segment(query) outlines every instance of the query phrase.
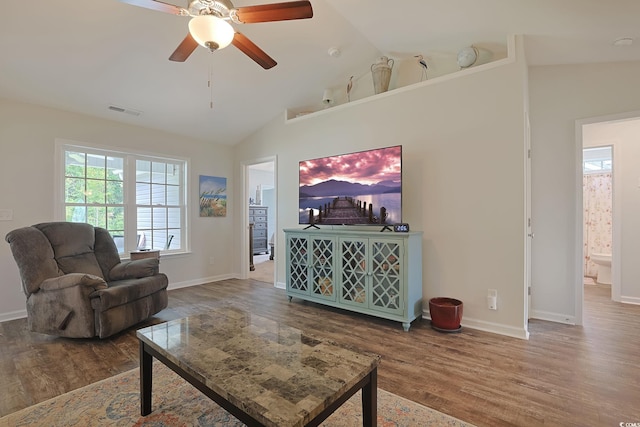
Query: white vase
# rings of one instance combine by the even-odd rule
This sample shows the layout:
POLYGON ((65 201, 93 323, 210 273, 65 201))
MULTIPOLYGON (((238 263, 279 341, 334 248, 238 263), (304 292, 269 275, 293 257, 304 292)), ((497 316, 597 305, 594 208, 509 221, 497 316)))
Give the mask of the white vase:
POLYGON ((375 94, 379 94, 388 90, 391 76, 392 69, 394 64, 394 60, 386 57, 387 56, 381 56, 375 63, 371 65, 371 69, 374 87, 375 94))

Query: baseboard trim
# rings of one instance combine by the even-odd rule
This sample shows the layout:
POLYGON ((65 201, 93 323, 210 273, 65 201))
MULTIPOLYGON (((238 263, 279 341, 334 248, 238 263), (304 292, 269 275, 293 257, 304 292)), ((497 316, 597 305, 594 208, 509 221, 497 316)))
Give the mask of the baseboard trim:
POLYGON ((576 320, 575 316, 571 316, 566 314, 549 312, 538 310, 532 310, 530 313, 530 318, 540 320, 548 321, 565 324, 572 325, 576 325, 576 320))
POLYGON ((632 297, 622 296, 621 298, 621 302, 624 303, 638 305, 640 305, 640 298, 636 297, 632 297))
POLYGON ((276 282, 274 285, 275 288, 282 289, 286 289, 286 283, 284 282, 276 282))
POLYGON ((236 275, 232 274, 225 274, 223 275, 213 276, 180 282, 170 283, 168 287, 168 290, 178 289, 183 288, 200 285, 208 283, 231 279, 236 278, 236 275))
MULTIPOLYGON (((461 324, 462 328, 468 328, 515 338, 527 340, 529 339, 529 333, 525 328, 521 329, 516 327, 470 318, 463 317, 461 324)), ((422 319, 430 321, 430 314, 428 310, 423 310, 422 319)))
POLYGON ((20 310, 4 313, 0 313, 0 323, 2 322, 19 319, 28 317, 27 316, 27 312, 25 308, 24 310, 20 310))

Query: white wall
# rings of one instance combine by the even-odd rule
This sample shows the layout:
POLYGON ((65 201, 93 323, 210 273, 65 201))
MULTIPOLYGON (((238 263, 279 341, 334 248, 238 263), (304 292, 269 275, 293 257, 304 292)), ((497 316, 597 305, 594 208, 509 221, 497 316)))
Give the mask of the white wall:
POLYGON ((583 129, 583 146, 588 147, 612 145, 615 160, 613 189, 615 202, 614 221, 618 222, 617 226, 624 231, 617 236, 620 240, 617 245, 620 251, 615 254, 620 257, 618 264, 620 268, 619 281, 615 286, 617 295, 613 296, 618 301, 640 304, 640 265, 637 261, 640 257, 640 189, 640 119, 615 121, 585 125, 583 129))
MULTIPOLYGON (((414 229, 423 231, 423 301, 435 296, 452 296, 465 302, 463 325, 526 338, 524 275, 525 198, 524 167, 524 117, 526 97, 526 64, 519 58, 500 65, 463 71, 453 78, 445 77, 343 106, 287 123, 280 116, 234 149, 66 112, 0 100, 0 133, 2 188, 0 208, 14 208, 14 221, 0 224, 0 235, 16 227, 52 219, 53 140, 57 138, 120 146, 191 158, 191 196, 197 199, 197 176, 203 174, 228 177, 230 204, 227 218, 198 218, 196 209, 192 213, 193 254, 162 260, 161 266, 174 284, 199 283, 203 277, 221 277, 239 270, 240 238, 244 231, 242 221, 233 221, 234 212, 241 213, 240 186, 243 163, 274 156, 278 157, 278 223, 281 228, 297 226, 298 160, 371 148, 402 144, 404 151, 404 184, 403 217, 414 229), (487 310, 486 297, 488 288, 498 289, 499 311, 487 310), (20 189, 7 186, 21 176, 25 177, 20 189), (215 266, 207 265, 211 253, 216 258, 215 266), (237 165, 231 175, 231 164, 237 165)), ((0 247, 0 265, 5 279, 0 286, 4 298, 0 303, 0 314, 25 308, 16 269, 6 244, 0 247)), ((284 236, 280 229, 277 242, 278 282, 284 284, 284 236)))
POLYGON ((576 248, 576 171, 578 159, 575 127, 578 120, 640 110, 640 86, 637 79, 640 74, 640 62, 609 63, 530 67, 529 72, 530 112, 532 135, 532 166, 533 230, 535 234, 532 251, 532 316, 538 318, 573 323, 581 320, 581 305, 576 303, 576 298, 582 285, 581 270, 574 268, 576 258, 581 256, 582 246, 576 248))
MULTIPOLYGON (((403 144, 403 220, 410 223, 412 229, 424 231, 423 248, 423 300, 438 296, 449 296, 461 299, 465 304, 463 325, 526 338, 524 296, 524 187, 524 107, 526 88, 526 65, 519 59, 501 66, 461 73, 455 78, 434 80, 410 90, 398 90, 287 122, 280 116, 236 148, 236 164, 268 156, 278 156, 278 223, 281 228, 298 227, 298 164, 300 160, 399 144, 403 144), (498 289, 499 311, 487 309, 486 297, 488 288, 498 289)), ((284 235, 280 228, 277 243, 277 282, 284 285, 284 235)))
MULTIPOLYGON (((160 269, 168 275, 171 287, 201 283, 214 278, 230 277, 234 271, 240 270, 232 249, 235 241, 232 237, 234 206, 230 205, 226 218, 199 218, 197 209, 198 197, 198 175, 228 176, 228 194, 233 195, 234 185, 231 147, 203 142, 165 133, 48 108, 0 99, 0 209, 13 209, 13 221, 0 221, 0 236, 4 237, 12 229, 54 219, 54 139, 59 138, 95 144, 132 149, 138 151, 190 158, 189 191, 192 209, 188 218, 191 229, 191 254, 162 257, 160 269), (210 256, 214 256, 214 265, 209 264, 210 256)), ((22 293, 18 271, 7 243, 1 242, 0 247, 0 321, 25 316, 25 297, 22 293)))

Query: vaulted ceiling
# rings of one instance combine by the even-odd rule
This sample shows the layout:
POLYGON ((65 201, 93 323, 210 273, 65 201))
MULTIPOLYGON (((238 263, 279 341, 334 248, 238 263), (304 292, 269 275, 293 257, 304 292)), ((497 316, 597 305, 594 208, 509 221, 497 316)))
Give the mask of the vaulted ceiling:
MULTIPOLYGON (((524 34, 527 59, 530 65, 539 65, 640 60, 640 3, 636 0, 479 0, 401 0, 393 2, 378 0, 312 0, 314 18, 304 20, 234 25, 279 63, 275 68, 264 70, 232 45, 212 54, 200 46, 184 64, 167 59, 187 33, 188 18, 159 12, 123 3, 117 0, 33 0, 26 2, 6 0, 0 13, 0 98, 27 102, 124 122, 222 144, 236 144, 290 108, 321 103, 323 88, 345 85, 350 75, 367 72, 371 64, 380 54, 403 59, 420 53, 429 61, 454 61, 458 49, 473 44, 505 46, 509 34, 524 34), (630 46, 614 46, 614 40, 625 37, 635 39, 630 46), (327 53, 333 46, 341 51, 337 58, 327 53), (110 110, 109 106, 123 107, 129 111, 124 113, 110 110)), ((235 0, 236 7, 260 4, 250 0, 235 0)), ((177 0, 166 0, 182 7, 187 7, 177 0)))

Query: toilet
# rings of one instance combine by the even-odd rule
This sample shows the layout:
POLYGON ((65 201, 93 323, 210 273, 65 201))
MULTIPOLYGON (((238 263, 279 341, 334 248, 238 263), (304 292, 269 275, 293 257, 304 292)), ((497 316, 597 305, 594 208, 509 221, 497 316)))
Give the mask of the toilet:
POLYGON ((612 284, 611 275, 611 265, 612 255, 610 254, 593 253, 590 257, 591 261, 598 265, 598 270, 597 275, 596 282, 600 284, 612 284))

